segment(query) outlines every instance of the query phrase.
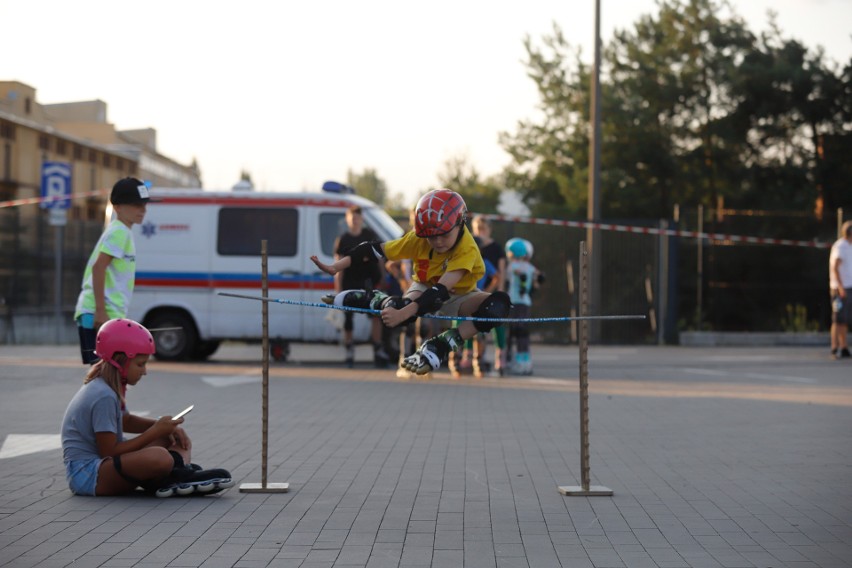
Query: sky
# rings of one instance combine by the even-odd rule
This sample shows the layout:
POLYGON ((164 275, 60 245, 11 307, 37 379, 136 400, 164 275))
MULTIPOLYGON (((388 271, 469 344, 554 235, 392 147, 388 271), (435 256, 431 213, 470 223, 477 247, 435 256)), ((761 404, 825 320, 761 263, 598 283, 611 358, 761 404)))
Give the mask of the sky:
MULTIPOLYGON (((198 159, 205 188, 229 189, 246 169, 259 190, 318 190, 325 180, 344 181, 349 170, 359 174, 370 168, 386 182, 389 193, 415 198, 422 190, 436 186, 446 161, 463 156, 483 178, 500 172, 511 160, 498 144, 499 132, 515 132, 519 121, 537 118, 538 98, 534 82, 525 75, 523 38, 542 39, 558 24, 571 44, 581 48, 584 59, 591 63, 594 32, 594 0, 527 0, 515 2, 474 0, 434 0, 424 3, 378 0, 277 1, 157 0, 130 3, 111 0, 0 0, 0 21, 4 22, 0 45, 0 80, 17 80, 36 88, 36 101, 43 104, 100 99, 108 104, 107 119, 119 129, 156 128, 159 152, 184 164, 198 159)), ((768 10, 775 10, 781 31, 812 49, 822 45, 829 59, 843 63, 852 58, 852 0, 731 0, 735 10, 756 34, 768 29, 768 10)), ((657 14, 655 0, 601 0, 601 38, 607 44, 616 29, 630 29, 643 14, 657 14)))

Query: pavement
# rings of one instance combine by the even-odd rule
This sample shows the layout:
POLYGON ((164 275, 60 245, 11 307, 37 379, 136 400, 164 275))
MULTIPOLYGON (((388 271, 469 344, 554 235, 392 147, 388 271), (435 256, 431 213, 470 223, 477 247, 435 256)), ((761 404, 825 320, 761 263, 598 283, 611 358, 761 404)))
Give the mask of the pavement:
POLYGON ((262 361, 260 345, 227 344, 206 363, 151 362, 148 375, 127 394, 130 410, 151 416, 174 413, 194 403, 185 425, 194 442, 193 462, 231 470, 238 486, 214 496, 160 499, 141 495, 114 497, 74 497, 67 488, 57 432, 66 405, 85 374, 75 346, 0 346, 0 567, 369 567, 543 567, 732 567, 852 567, 852 360, 831 361, 825 348, 781 348, 591 347, 589 351, 589 469, 591 484, 612 489, 613 496, 563 496, 557 487, 582 484, 578 347, 533 345, 536 372, 530 377, 453 380, 443 371, 428 379, 398 379, 394 370, 373 370, 365 345, 354 370, 344 368, 339 346, 294 346, 288 363, 269 363, 267 483, 290 483, 288 493, 242 493, 239 484, 262 482, 262 361))

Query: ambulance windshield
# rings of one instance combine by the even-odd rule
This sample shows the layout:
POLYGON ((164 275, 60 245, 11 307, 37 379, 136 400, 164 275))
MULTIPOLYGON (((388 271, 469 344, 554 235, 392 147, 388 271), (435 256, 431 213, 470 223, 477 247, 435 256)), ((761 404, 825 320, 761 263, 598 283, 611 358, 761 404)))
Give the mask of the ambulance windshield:
POLYGON ((383 210, 377 207, 364 208, 364 213, 367 221, 367 225, 375 231, 383 241, 396 239, 402 236, 404 232, 397 222, 388 214, 383 210))

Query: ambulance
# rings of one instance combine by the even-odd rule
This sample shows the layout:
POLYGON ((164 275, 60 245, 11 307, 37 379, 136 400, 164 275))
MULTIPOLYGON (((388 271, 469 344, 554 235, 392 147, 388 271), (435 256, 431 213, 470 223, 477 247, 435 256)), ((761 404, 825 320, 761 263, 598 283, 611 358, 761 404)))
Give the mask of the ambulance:
MULTIPOLYGON (((335 191, 288 193, 245 191, 218 191, 153 188, 143 223, 133 227, 136 250, 136 278, 129 316, 155 331, 156 357, 161 360, 204 360, 215 352, 223 340, 254 342, 262 340, 262 302, 220 295, 221 292, 262 297, 262 269, 261 240, 267 240, 267 268, 268 298, 319 304, 321 296, 334 290, 333 278, 319 271, 309 258, 314 254, 327 263, 334 261, 334 240, 346 230, 345 211, 354 204, 362 207, 365 226, 373 229, 382 241, 399 238, 404 230, 378 205, 359 196, 339 192, 340 184, 329 184, 335 191)), ((337 342, 340 336, 338 312, 316 307, 269 303, 268 325, 271 353, 276 360, 286 360, 290 342, 337 342)), ((355 317, 354 340, 367 341, 370 325, 365 317, 355 317)))

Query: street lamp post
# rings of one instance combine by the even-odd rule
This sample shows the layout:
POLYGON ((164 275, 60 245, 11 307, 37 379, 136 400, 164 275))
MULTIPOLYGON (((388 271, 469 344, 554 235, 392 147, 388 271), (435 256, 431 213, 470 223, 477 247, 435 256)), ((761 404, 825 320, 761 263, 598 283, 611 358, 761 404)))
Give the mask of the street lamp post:
MULTIPOLYGON (((601 134, 600 105, 601 96, 599 87, 601 58, 600 47, 600 0, 595 0, 594 64, 591 77, 590 110, 590 142, 587 220, 592 223, 600 222, 601 215, 600 196, 600 172, 601 134)), ((599 229, 588 227, 587 232, 587 242, 589 250, 591 274, 590 299, 590 307, 591 313, 600 313, 601 281, 601 234, 599 229)), ((593 341, 600 341, 600 324, 593 323, 590 334, 593 341)))

